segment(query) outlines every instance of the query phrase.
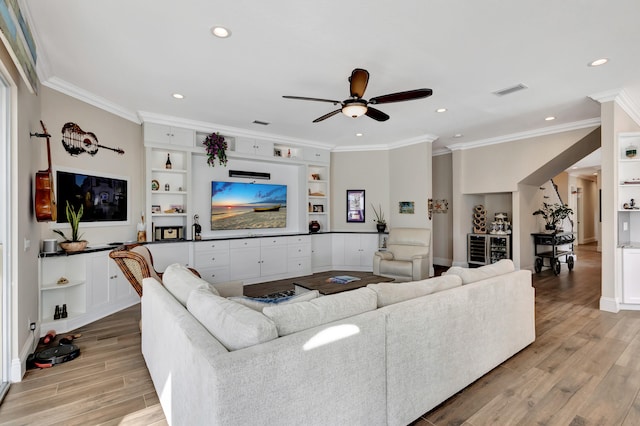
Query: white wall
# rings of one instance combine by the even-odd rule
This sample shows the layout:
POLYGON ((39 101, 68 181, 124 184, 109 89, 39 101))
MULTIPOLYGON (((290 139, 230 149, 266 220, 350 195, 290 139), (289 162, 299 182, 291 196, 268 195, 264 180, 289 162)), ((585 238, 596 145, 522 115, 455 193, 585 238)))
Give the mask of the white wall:
POLYGON ((331 223, 332 231, 362 232, 368 231, 372 232, 376 230, 371 204, 376 206, 381 205, 386 218, 392 219, 387 221, 389 227, 396 226, 391 216, 390 199, 390 179, 389 150, 373 151, 335 152, 331 153, 331 223), (346 193, 347 189, 365 189, 365 223, 346 223, 346 193))
POLYGON ((445 213, 438 213, 433 215, 432 223, 433 233, 433 249, 434 265, 451 266, 453 259, 453 221, 452 212, 454 208, 452 197, 453 193, 452 188, 452 155, 449 153, 444 155, 437 155, 432 158, 433 176, 432 187, 433 185, 433 199, 447 199, 449 210, 445 213))
POLYGON ((390 228, 399 227, 431 228, 431 222, 428 217, 428 199, 431 198, 432 188, 431 143, 422 143, 394 149, 389 152, 390 190, 389 195, 391 212, 390 216, 391 222, 390 228), (399 203, 404 201, 414 202, 414 214, 404 214, 399 212, 399 203))
MULTIPOLYGON (((136 227, 140 212, 144 210, 144 152, 142 132, 142 126, 75 99, 56 91, 43 87, 40 96, 43 121, 50 135, 52 165, 68 169, 75 169, 98 175, 102 174, 128 178, 129 182, 128 208, 131 216, 128 224, 107 226, 89 223, 81 223, 80 228, 83 238, 89 241, 89 245, 98 245, 115 241, 136 241, 136 227), (123 149, 126 154, 120 155, 110 150, 99 148, 94 156, 84 153, 72 157, 63 147, 61 130, 66 122, 76 123, 84 132, 93 132, 101 145, 123 149)), ((39 169, 46 169, 46 140, 33 138, 30 142, 40 154, 40 159, 33 165, 39 169)), ((61 226, 43 222, 40 226, 41 237, 34 241, 37 249, 40 239, 59 238, 52 230, 61 226)), ((41 131, 38 122, 30 131, 41 131)))

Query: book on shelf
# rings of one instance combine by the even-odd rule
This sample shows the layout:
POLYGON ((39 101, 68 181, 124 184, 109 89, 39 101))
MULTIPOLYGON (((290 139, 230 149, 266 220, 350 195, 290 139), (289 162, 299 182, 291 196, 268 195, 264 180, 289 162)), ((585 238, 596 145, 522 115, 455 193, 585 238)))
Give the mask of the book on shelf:
POLYGON ((342 284, 346 284, 351 282, 360 280, 360 278, 346 275, 340 275, 342 276, 337 276, 331 277, 327 279, 327 282, 342 284))

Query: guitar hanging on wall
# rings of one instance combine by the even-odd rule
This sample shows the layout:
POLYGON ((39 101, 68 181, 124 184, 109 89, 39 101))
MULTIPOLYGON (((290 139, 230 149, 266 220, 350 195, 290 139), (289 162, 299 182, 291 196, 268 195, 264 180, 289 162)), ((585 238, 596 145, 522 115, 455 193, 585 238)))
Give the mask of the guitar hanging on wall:
POLYGON ((121 148, 113 148, 99 144, 98 140, 95 134, 91 132, 84 132, 77 124, 69 122, 64 125, 62 129, 62 143, 65 149, 70 155, 75 156, 81 153, 87 153, 92 156, 96 154, 99 148, 107 149, 116 152, 121 155, 125 153, 121 148))
POLYGON ((30 133, 31 137, 35 136, 41 138, 47 138, 47 149, 48 169, 37 172, 35 178, 35 211, 37 222, 48 221, 56 221, 57 217, 57 210, 56 206, 53 181, 51 164, 50 143, 50 137, 43 122, 40 121, 44 133, 30 133))

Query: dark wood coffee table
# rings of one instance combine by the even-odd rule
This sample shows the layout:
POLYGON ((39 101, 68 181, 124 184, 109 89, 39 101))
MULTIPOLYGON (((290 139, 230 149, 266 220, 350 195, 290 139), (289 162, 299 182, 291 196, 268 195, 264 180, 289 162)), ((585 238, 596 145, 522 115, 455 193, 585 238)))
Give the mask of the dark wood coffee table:
POLYGON ((294 283, 296 293, 300 293, 308 291, 317 290, 323 295, 327 295, 360 288, 372 283, 389 282, 394 281, 394 279, 375 275, 369 272, 339 271, 328 271, 330 272, 316 273, 312 277, 296 279, 294 283), (330 277, 346 275, 360 278, 360 280, 351 282, 346 284, 327 282, 330 277))

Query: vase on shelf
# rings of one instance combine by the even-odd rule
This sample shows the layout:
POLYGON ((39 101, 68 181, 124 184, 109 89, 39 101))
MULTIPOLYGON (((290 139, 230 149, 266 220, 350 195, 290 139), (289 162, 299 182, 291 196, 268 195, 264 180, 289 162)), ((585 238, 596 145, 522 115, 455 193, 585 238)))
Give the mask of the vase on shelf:
POLYGON ((319 222, 315 220, 312 220, 309 224, 309 231, 312 233, 316 233, 320 230, 321 226, 319 222))
POLYGON ((378 232, 381 233, 385 232, 386 228, 386 223, 377 223, 376 226, 378 232))

